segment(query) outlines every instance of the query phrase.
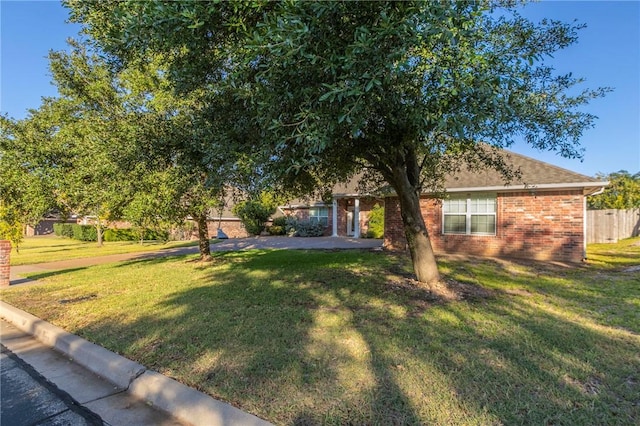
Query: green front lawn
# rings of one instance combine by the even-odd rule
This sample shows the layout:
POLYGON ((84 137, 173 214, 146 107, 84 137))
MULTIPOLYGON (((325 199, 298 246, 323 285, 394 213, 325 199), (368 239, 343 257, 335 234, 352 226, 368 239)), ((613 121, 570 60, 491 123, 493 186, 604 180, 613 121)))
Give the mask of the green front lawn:
POLYGON ((10 263, 14 266, 58 261, 118 254, 154 251, 171 248, 197 245, 197 241, 174 241, 165 243, 157 241, 145 241, 142 245, 138 242, 125 241, 119 242, 104 242, 102 247, 98 247, 96 242, 84 242, 68 238, 53 236, 38 236, 36 237, 26 237, 19 246, 19 250, 13 248, 10 257, 10 263))
POLYGON ((93 267, 43 278, 43 285, 18 286, 1 291, 3 300, 211 395, 277 424, 435 424, 439 425, 536 424, 636 424, 640 423, 640 274, 629 267, 640 264, 634 241, 591 251, 594 263, 575 267, 476 259, 461 261, 444 258, 439 261, 444 276, 458 290, 461 300, 444 302, 413 284, 406 257, 386 253, 353 251, 255 251, 219 254, 211 265, 194 262, 195 256, 142 260, 93 267))

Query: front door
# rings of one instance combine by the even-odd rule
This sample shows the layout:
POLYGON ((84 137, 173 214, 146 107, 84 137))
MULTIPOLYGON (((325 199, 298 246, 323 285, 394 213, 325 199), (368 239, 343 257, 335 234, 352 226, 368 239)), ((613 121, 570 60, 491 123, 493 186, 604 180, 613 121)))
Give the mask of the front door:
POLYGON ((347 236, 354 236, 355 227, 354 214, 354 207, 348 207, 347 210, 347 236))

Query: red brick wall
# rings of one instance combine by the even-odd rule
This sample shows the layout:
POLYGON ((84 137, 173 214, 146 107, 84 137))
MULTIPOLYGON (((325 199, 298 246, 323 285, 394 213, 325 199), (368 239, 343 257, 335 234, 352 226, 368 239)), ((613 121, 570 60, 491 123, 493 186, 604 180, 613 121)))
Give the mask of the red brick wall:
MULTIPOLYGON (((298 208, 294 208, 290 209, 288 208, 284 209, 286 214, 295 217, 299 221, 308 221, 310 216, 309 215, 309 207, 302 207, 298 208)), ((332 236, 332 225, 333 209, 331 204, 327 205, 318 207, 324 207, 328 209, 328 220, 327 225, 324 229, 323 236, 332 236)))
MULTIPOLYGON (((227 220, 223 219, 220 224, 220 226, 224 233, 230 238, 244 238, 249 236, 242 223, 239 219, 235 220, 227 220)), ((207 224, 208 224, 208 233, 211 238, 216 238, 219 221, 217 220, 209 220, 207 224)))
MULTIPOLYGON (((376 203, 384 207, 384 200, 368 197, 360 199, 359 204, 360 218, 359 216, 360 228, 360 232, 361 236, 365 236, 368 230, 368 222, 370 213, 376 203)), ((348 208, 354 208, 354 198, 344 198, 338 200, 338 236, 347 236, 347 218, 348 208)))
POLYGON ((10 263, 11 243, 7 240, 0 240, 0 287, 5 287, 10 285, 10 263))
MULTIPOLYGON (((583 196, 580 190, 567 191, 539 192, 532 196, 529 192, 502 193, 497 195, 497 219, 495 236, 471 235, 442 235, 442 213, 441 204, 431 199, 425 198, 421 199, 421 207, 435 253, 462 253, 485 256, 510 257, 577 262, 582 260, 584 253, 583 224, 584 220, 583 196)), ((386 198, 385 209, 385 247, 398 250, 407 248, 401 219, 398 198, 386 198)))
POLYGON ((393 250, 406 250, 406 238, 404 232, 404 228, 401 216, 399 199, 396 197, 385 197, 384 212, 384 237, 383 246, 388 249, 393 250))

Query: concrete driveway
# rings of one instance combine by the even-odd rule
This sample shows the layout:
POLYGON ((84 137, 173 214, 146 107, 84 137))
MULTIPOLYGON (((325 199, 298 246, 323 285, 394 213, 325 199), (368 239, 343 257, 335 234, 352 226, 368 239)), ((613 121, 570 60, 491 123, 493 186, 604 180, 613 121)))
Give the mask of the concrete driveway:
POLYGON ((231 251, 257 249, 373 249, 382 247, 382 239, 360 239, 341 237, 310 237, 306 238, 298 237, 272 236, 266 237, 253 237, 223 240, 220 242, 211 246, 211 251, 231 251))
MULTIPOLYGON (((341 237, 313 237, 305 238, 299 237, 270 236, 266 237, 253 237, 223 240, 210 246, 212 252, 248 250, 255 249, 293 249, 297 250, 312 249, 380 249, 382 245, 382 239, 360 239, 341 237)), ((53 271, 84 268, 89 266, 124 261, 157 258, 198 253, 198 246, 173 248, 150 252, 119 254, 88 258, 74 259, 40 264, 13 266, 10 270, 10 285, 22 284, 33 281, 22 277, 24 273, 40 272, 45 273, 53 271)))

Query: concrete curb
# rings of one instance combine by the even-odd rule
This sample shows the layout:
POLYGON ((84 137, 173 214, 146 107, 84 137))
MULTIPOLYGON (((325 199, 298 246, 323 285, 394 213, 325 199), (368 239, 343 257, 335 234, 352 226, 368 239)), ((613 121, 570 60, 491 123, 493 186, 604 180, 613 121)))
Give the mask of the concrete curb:
POLYGON ((132 382, 146 370, 144 366, 129 360, 75 335, 69 333, 61 328, 44 321, 30 314, 1 301, 0 302, 0 315, 20 329, 32 335, 46 345, 56 349, 79 364, 122 389, 127 389, 132 382))
POLYGON ((129 389, 130 393, 139 398, 150 402, 168 412, 173 414, 176 418, 184 420, 194 424, 209 425, 241 425, 254 426, 271 425, 267 422, 240 410, 228 404, 214 399, 204 394, 156 372, 147 370, 144 374, 134 381, 129 389))
POLYGON ((193 389, 151 370, 147 370, 144 366, 70 333, 0 300, 0 316, 23 331, 32 335, 46 345, 56 349, 80 365, 112 383, 121 389, 172 415, 179 420, 195 425, 219 426, 244 425, 266 426, 271 424, 259 418, 193 389))

